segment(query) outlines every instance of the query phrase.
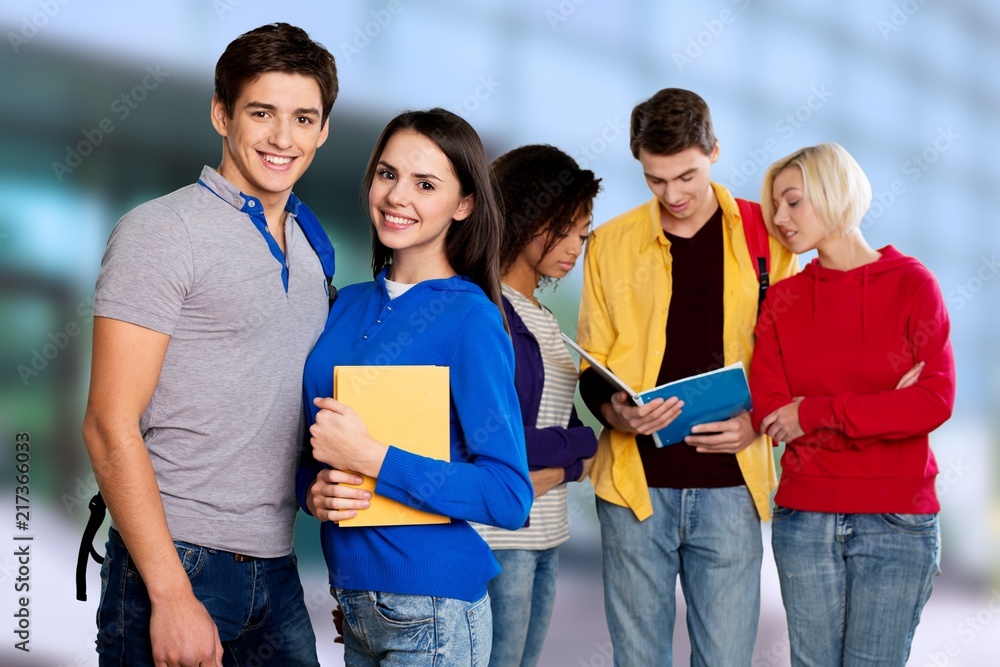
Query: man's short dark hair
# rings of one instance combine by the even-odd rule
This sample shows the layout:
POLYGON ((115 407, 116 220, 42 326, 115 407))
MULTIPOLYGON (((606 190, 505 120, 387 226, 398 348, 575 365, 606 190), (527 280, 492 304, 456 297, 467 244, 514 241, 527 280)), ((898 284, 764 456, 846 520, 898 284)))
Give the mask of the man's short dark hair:
POLYGON ((322 122, 326 122, 338 93, 338 81, 334 57, 326 48, 311 39, 304 30, 286 23, 275 23, 259 27, 241 35, 230 43, 218 61, 215 72, 215 95, 224 104, 228 117, 233 117, 235 103, 245 86, 267 72, 279 72, 304 75, 313 78, 319 86, 322 99, 322 122))
POLYGON ((685 89, 668 88, 660 91, 634 108, 631 116, 630 135, 630 147, 634 157, 638 159, 640 148, 654 155, 672 155, 696 146, 708 156, 718 143, 712 127, 711 115, 707 103, 698 95, 685 89))

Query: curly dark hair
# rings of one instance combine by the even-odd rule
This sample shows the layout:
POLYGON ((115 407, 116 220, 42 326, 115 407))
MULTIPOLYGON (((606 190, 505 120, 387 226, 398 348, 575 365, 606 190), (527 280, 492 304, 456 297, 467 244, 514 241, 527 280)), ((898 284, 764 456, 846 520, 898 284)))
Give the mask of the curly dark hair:
POLYGON ((495 159, 490 168, 497 186, 498 197, 504 209, 504 227, 500 257, 501 272, 508 270, 534 236, 543 231, 548 234, 543 254, 548 253, 555 244, 568 233, 575 218, 582 213, 588 215, 592 212, 593 200, 600 190, 600 180, 591 170, 581 169, 574 159, 551 145, 527 145, 512 150, 495 159))

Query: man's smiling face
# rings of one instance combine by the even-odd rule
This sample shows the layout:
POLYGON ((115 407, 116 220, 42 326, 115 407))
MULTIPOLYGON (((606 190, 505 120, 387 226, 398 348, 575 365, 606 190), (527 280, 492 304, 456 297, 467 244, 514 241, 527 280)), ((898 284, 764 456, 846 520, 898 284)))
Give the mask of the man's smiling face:
POLYGON ((287 198, 293 186, 309 166, 317 149, 328 137, 328 123, 322 123, 322 100, 320 88, 315 79, 304 75, 280 72, 267 72, 247 84, 233 106, 233 117, 228 117, 224 104, 215 97, 212 103, 212 121, 216 129, 224 138, 223 158, 219 173, 243 191, 267 204, 287 198))

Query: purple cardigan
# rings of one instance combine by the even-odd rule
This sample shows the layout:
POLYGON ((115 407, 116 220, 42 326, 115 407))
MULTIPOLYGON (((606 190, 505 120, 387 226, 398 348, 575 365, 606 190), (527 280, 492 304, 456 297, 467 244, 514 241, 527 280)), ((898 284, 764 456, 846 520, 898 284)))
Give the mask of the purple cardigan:
POLYGON ((536 470, 548 467, 561 467, 565 470, 564 482, 576 481, 582 473, 584 459, 594 456, 597 448, 597 439, 592 429, 581 422, 574 407, 571 413, 568 427, 553 426, 538 429, 536 425, 544 381, 544 369, 540 349, 536 339, 517 314, 509 300, 504 296, 503 304, 510 330, 515 356, 515 386, 521 410, 529 469, 536 470))

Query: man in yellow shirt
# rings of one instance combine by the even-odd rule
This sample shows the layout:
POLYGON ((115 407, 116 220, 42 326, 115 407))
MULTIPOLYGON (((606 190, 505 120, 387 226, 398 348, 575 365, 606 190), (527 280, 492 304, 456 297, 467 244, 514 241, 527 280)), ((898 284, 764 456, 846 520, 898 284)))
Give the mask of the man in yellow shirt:
MULTIPOLYGON (((589 408, 604 424, 592 473, 602 534, 605 605, 617 666, 671 665, 676 581, 679 575, 687 606, 693 665, 750 665, 759 615, 762 544, 759 520, 769 520, 769 495, 777 483, 770 439, 753 431, 748 414, 695 427, 697 434, 658 449, 651 438, 684 409, 677 397, 636 407, 624 392, 616 392, 585 364, 579 389, 589 408)), ((708 107, 701 97, 683 89, 664 89, 632 110, 631 147, 654 197, 594 230, 587 247, 578 339, 582 347, 637 391, 741 361, 749 368, 758 304, 758 281, 737 202, 724 187, 711 181, 710 168, 720 155, 708 107)), ((770 275, 773 282, 797 272, 797 258, 769 237, 770 275)))

